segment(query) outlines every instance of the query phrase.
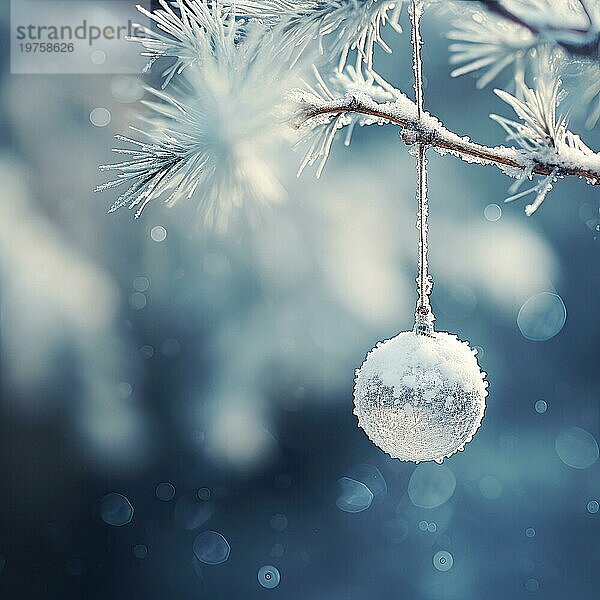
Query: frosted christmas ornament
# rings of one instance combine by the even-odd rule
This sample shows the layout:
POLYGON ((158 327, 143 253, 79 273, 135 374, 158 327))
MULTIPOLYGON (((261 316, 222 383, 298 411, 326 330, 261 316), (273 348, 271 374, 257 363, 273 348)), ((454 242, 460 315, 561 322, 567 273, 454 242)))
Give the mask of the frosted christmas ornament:
POLYGON ((370 352, 357 374, 354 393, 355 409, 359 424, 374 443, 393 458, 415 462, 435 460, 439 462, 463 448, 472 439, 484 416, 487 383, 475 357, 476 351, 453 335, 443 332, 436 332, 426 335, 413 331, 406 331, 378 345, 370 352))
MULTIPOLYGON (((428 212, 425 147, 423 143, 417 143, 417 198, 418 206, 417 227, 419 231, 418 299, 413 330, 403 332, 371 349, 356 376, 354 394, 355 413, 359 423, 373 443, 394 458, 406 461, 440 461, 459 451, 472 439, 483 419, 488 385, 476 359, 476 351, 452 334, 433 331, 434 318, 429 299, 432 288, 432 280, 428 274, 427 255, 428 212)), ((420 120, 423 108, 422 81, 420 54, 421 39, 419 29, 420 6, 414 1, 412 10, 415 87, 420 120)))

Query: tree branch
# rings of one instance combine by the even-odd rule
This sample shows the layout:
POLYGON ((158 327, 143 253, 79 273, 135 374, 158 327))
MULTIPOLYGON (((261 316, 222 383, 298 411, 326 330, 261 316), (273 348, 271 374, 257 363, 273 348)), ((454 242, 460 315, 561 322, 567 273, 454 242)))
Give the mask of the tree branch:
POLYGON ((567 155, 559 154, 550 149, 546 151, 531 154, 517 148, 500 146, 490 147, 473 142, 467 137, 462 137, 449 130, 436 118, 426 113, 419 120, 415 103, 403 95, 394 102, 378 103, 374 101, 366 94, 356 93, 347 94, 344 98, 328 101, 324 101, 311 94, 296 91, 294 99, 298 106, 293 123, 298 129, 313 128, 325 123, 336 117, 355 114, 363 117, 361 124, 388 123, 398 125, 403 129, 402 138, 407 145, 422 143, 435 149, 442 154, 449 153, 467 162, 496 166, 511 177, 519 177, 521 173, 536 174, 547 176, 555 173, 558 177, 573 176, 584 178, 590 183, 595 185, 600 184, 600 153, 585 154, 571 148, 567 155))

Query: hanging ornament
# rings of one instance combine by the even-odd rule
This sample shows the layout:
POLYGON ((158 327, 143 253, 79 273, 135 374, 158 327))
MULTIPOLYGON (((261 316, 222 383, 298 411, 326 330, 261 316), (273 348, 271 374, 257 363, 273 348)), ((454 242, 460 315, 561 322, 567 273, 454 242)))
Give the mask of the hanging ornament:
POLYGON ((475 358, 475 351, 455 336, 444 332, 433 332, 430 336, 413 331, 405 331, 390 339, 377 345, 369 354, 357 373, 354 396, 355 410, 359 423, 373 443, 394 458, 406 461, 440 461, 460 450, 472 439, 484 416, 487 384, 475 358))
MULTIPOLYGON (((434 318, 429 299, 432 288, 432 280, 428 273, 427 255, 428 211, 425 144, 417 143, 417 202, 418 206, 417 227, 419 232, 418 297, 413 330, 402 332, 372 349, 356 374, 354 393, 355 414, 359 424, 374 444, 394 458, 406 461, 441 461, 459 451, 472 439, 483 420, 488 383, 476 360, 476 351, 452 334, 434 331, 434 318)), ((422 69, 420 53, 421 41, 419 26, 421 10, 420 2, 413 0, 411 15, 412 22, 413 62, 418 117, 420 121, 423 113, 422 69)))

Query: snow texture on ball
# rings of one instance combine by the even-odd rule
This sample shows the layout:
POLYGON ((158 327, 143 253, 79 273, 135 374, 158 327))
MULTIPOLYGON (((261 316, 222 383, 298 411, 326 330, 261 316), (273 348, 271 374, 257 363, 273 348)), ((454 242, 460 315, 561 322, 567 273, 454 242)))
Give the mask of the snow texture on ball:
POLYGON ((407 331, 381 343, 369 352, 360 369, 356 371, 354 395, 355 413, 359 423, 373 443, 393 458, 416 462, 434 460, 438 462, 460 450, 472 439, 484 416, 488 383, 476 360, 476 351, 453 335, 443 332, 436 332, 429 336, 407 331))

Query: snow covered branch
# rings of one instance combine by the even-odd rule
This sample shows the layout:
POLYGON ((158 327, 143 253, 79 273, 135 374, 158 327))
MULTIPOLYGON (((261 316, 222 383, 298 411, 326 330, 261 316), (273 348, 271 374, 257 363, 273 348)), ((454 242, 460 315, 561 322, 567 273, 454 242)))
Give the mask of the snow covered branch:
POLYGON ((483 146, 446 128, 440 120, 424 111, 421 116, 414 101, 375 73, 374 48, 390 52, 385 29, 401 32, 401 15, 408 0, 158 0, 159 7, 153 11, 138 8, 154 24, 131 39, 141 44, 149 67, 164 63, 161 89, 148 89, 153 98, 145 103, 147 110, 133 136, 118 137, 127 146, 114 151, 126 159, 101 168, 115 176, 97 190, 122 189, 111 210, 128 205, 138 216, 148 203, 162 197, 169 205, 181 198, 197 198, 208 223, 225 224, 232 209, 243 206, 252 213, 286 195, 278 179, 275 159, 281 146, 290 141, 290 131, 282 115, 292 111, 291 121, 309 147, 299 170, 317 163, 317 176, 322 172, 338 132, 345 130, 345 143, 349 145, 355 126, 393 124, 402 128, 402 140, 409 146, 427 145, 441 154, 451 154, 467 162, 496 166, 517 181, 510 187, 508 202, 533 194, 534 200, 524 208, 528 215, 538 209, 557 179, 575 175, 594 185, 600 184, 600 156, 568 129, 567 109, 558 111, 562 100, 570 90, 571 104, 587 112, 586 125, 592 128, 600 118, 600 0, 480 0, 449 10, 445 3, 416 0, 413 7, 444 3, 443 14, 457 14, 448 32, 453 76, 476 74, 478 89, 496 80, 505 87, 494 92, 512 109, 513 117, 490 115, 504 130, 509 146, 483 146), (313 86, 304 83, 309 62, 317 62, 323 75, 314 68, 313 86), (523 192, 519 187, 532 180, 523 192))
POLYGON ((295 125, 300 129, 317 127, 341 116, 362 115, 361 125, 392 123, 403 128, 403 140, 408 144, 422 142, 443 153, 450 153, 468 162, 495 165, 511 176, 517 176, 516 171, 521 171, 544 175, 550 175, 555 170, 560 177, 572 175, 587 179, 591 184, 600 184, 600 154, 576 156, 576 151, 570 157, 557 155, 550 157, 544 152, 537 157, 515 148, 500 146, 490 147, 473 142, 467 137, 462 137, 445 128, 437 118, 426 113, 420 122, 416 117, 416 104, 406 97, 403 102, 377 104, 364 94, 348 94, 343 98, 326 103, 315 102, 316 98, 296 90, 294 97, 300 106, 295 116, 295 125))
POLYGON ((321 79, 320 91, 294 90, 289 97, 295 104, 292 122, 310 145, 302 168, 319 161, 319 174, 326 162, 335 134, 343 127, 393 124, 402 128, 402 139, 408 145, 423 143, 443 154, 451 154, 467 162, 497 166, 506 174, 522 182, 536 174, 544 177, 538 185, 509 199, 517 199, 529 193, 536 193, 536 201, 526 209, 529 215, 538 208, 555 179, 570 176, 585 178, 590 184, 600 184, 600 155, 590 150, 577 136, 566 129, 564 120, 557 120, 551 115, 535 113, 527 104, 512 97, 503 98, 513 106, 524 123, 511 121, 497 117, 509 135, 509 139, 516 140, 521 147, 487 146, 474 142, 447 129, 437 118, 426 113, 419 120, 416 104, 401 92, 390 87, 384 88, 385 82, 379 79, 370 85, 378 90, 381 97, 385 92, 393 97, 382 102, 375 100, 370 93, 357 88, 351 89, 343 97, 335 97, 321 79))

